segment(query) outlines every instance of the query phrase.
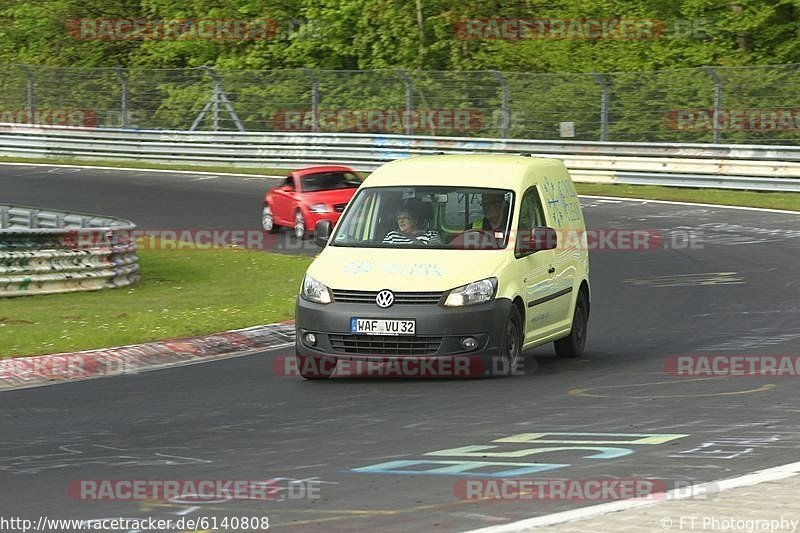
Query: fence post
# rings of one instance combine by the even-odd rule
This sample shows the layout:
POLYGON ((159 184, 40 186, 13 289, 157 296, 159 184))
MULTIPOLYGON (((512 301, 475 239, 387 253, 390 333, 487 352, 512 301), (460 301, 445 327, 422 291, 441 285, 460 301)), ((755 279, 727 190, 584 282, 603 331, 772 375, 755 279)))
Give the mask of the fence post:
POLYGON ((35 103, 34 81, 35 77, 33 72, 25 65, 16 65, 25 73, 27 80, 26 84, 27 88, 27 107, 29 115, 29 119, 30 125, 34 125, 35 103))
POLYGON ((491 70, 492 75, 497 79, 500 84, 502 91, 502 102, 501 106, 502 120, 501 132, 502 138, 506 139, 509 137, 510 121, 510 91, 508 82, 500 72, 496 70, 491 70))
POLYGON ((713 122, 713 143, 719 143, 720 139, 720 121, 722 101, 723 89, 722 81, 721 79, 712 67, 704 67, 706 72, 711 78, 715 85, 714 103, 713 122))
POLYGON ((212 104, 213 131, 219 131, 219 94, 221 90, 219 80, 212 68, 207 68, 207 73, 212 77, 214 86, 211 100, 212 104))
POLYGON ((303 68, 304 73, 308 76, 312 84, 311 88, 312 90, 311 100, 312 122, 312 132, 318 132, 318 118, 319 96, 319 84, 318 79, 314 74, 312 70, 308 68, 303 68))
POLYGON ((600 141, 605 143, 608 139, 609 113, 610 85, 605 75, 594 73, 592 75, 595 81, 600 85, 602 90, 601 95, 600 116, 601 122, 600 141))
POLYGON ((120 104, 121 108, 121 126, 123 129, 127 129, 129 124, 128 119, 128 78, 126 69, 119 67, 114 67, 114 70, 120 81, 121 100, 120 104))
POLYGON ((409 77, 403 69, 397 69, 400 77, 406 85, 406 135, 413 135, 412 112, 413 114, 413 85, 409 77))
POLYGON ((211 67, 206 66, 198 67, 206 71, 213 80, 214 86, 212 96, 198 115, 191 126, 189 131, 194 131, 202 121, 209 109, 212 109, 213 125, 213 131, 219 131, 219 104, 222 103, 225 107, 233 121, 238 131, 244 132, 245 130, 234 109, 223 89, 220 77, 211 67))

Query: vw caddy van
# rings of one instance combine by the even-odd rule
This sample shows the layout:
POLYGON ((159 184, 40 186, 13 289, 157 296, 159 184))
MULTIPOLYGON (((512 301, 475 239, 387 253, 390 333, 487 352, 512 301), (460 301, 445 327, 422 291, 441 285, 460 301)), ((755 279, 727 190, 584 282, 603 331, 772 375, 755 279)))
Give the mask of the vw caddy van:
POLYGON ((441 363, 458 358, 483 362, 483 374, 507 374, 516 371, 523 351, 553 341, 559 357, 579 357, 585 348, 590 302, 589 269, 584 222, 579 200, 568 172, 560 160, 512 155, 429 155, 393 161, 375 170, 363 183, 333 229, 329 221, 320 221, 315 228, 317 245, 325 247, 306 271, 296 305, 296 350, 299 373, 309 380, 329 377, 338 364, 374 361, 385 364, 423 360, 441 363))

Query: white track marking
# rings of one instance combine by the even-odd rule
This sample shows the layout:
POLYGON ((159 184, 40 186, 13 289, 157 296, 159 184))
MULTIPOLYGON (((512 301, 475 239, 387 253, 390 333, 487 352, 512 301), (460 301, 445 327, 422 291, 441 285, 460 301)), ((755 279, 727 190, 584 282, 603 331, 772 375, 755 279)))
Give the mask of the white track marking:
POLYGON ((783 210, 767 208, 763 208, 739 206, 734 206, 719 204, 710 204, 690 202, 686 202, 659 200, 638 198, 617 197, 586 195, 578 195, 582 198, 607 199, 636 202, 646 202, 679 205, 698 206, 707 207, 729 209, 759 211, 790 214, 800 215, 800 211, 783 210))
POLYGON ((717 493, 742 487, 751 486, 766 482, 780 480, 800 474, 800 462, 796 462, 762 470, 736 477, 677 489, 666 492, 660 499, 650 500, 631 499, 612 502, 521 520, 507 524, 472 530, 464 533, 508 533, 525 531, 531 529, 597 517, 613 512, 655 505, 665 502, 686 499, 705 494, 717 493))

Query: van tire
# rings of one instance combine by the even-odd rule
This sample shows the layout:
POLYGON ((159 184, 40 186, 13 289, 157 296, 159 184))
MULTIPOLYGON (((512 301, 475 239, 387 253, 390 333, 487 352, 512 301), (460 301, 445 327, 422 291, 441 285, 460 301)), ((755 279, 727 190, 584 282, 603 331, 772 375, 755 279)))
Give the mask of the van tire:
POLYGON ((503 376, 514 375, 522 358, 521 350, 522 344, 522 319, 518 308, 514 305, 512 305, 511 311, 504 327, 499 353, 500 360, 493 364, 493 374, 503 376))
POLYGON ((584 292, 580 291, 576 302, 571 331, 567 337, 554 342, 555 350, 559 358, 573 358, 580 357, 584 350, 586 343, 588 319, 588 304, 586 296, 584 292))

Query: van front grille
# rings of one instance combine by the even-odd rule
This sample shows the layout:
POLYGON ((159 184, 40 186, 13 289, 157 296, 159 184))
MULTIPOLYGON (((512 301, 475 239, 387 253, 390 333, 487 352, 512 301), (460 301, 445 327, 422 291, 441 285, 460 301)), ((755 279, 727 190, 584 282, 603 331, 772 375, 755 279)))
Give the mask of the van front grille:
POLYGON ((347 354, 382 355, 428 355, 436 353, 439 349, 442 341, 442 337, 387 336, 375 335, 338 335, 330 334, 329 338, 334 351, 347 354))
MULTIPOLYGON (((394 304, 438 304, 442 296, 443 292, 396 292, 394 295, 394 304)), ((370 303, 375 304, 378 291, 361 291, 333 289, 333 301, 343 303, 370 303)))

